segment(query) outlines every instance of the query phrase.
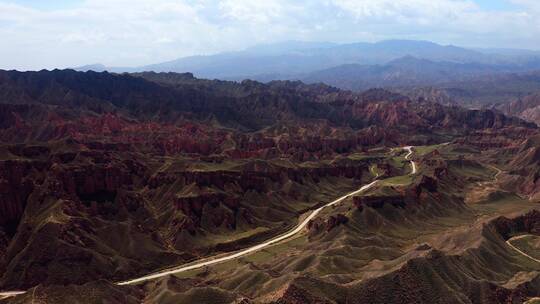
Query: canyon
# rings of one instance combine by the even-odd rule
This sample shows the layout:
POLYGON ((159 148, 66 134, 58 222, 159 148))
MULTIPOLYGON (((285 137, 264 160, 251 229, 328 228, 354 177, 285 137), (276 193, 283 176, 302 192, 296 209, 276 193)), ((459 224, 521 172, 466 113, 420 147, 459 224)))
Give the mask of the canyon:
POLYGON ((534 97, 524 98, 519 107, 470 109, 418 95, 413 97, 377 88, 355 93, 320 84, 307 84, 297 81, 274 81, 265 84, 249 80, 240 82, 198 79, 191 74, 153 73, 120 74, 56 70, 35 72, 0 71, 0 289, 1 303, 27 303, 35 300, 56 303, 280 303, 521 303, 540 295, 540 265, 521 253, 534 257, 540 222, 539 129, 529 114, 521 114, 534 105, 534 97))

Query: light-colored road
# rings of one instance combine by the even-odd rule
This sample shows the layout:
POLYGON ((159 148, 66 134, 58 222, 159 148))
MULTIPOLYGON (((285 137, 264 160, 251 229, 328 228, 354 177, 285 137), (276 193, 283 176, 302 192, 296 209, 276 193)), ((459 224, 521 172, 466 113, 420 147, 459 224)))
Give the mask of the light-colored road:
POLYGON ((255 252, 279 242, 290 238, 300 233, 307 225, 315 217, 324 209, 337 204, 349 197, 358 194, 371 188, 376 185, 379 181, 374 181, 358 190, 339 198, 336 200, 328 204, 313 211, 293 230, 280 236, 265 242, 232 254, 223 257, 212 259, 206 261, 193 264, 157 273, 131 280, 118 283, 118 285, 131 285, 158 278, 170 275, 188 271, 232 260, 249 254, 255 252))
POLYGON ((406 150, 409 152, 405 157, 405 159, 411 161, 412 171, 411 175, 413 175, 417 173, 417 166, 415 162, 411 160, 410 159, 413 154, 413 147, 411 146, 406 147, 402 148, 406 150))
MULTIPOLYGON (((368 184, 363 186, 358 190, 343 196, 313 211, 294 229, 280 236, 262 243, 234 253, 219 257, 206 259, 204 261, 194 262, 188 265, 183 265, 179 267, 159 272, 134 279, 117 283, 117 285, 132 285, 167 276, 201 268, 221 263, 242 257, 270 246, 277 243, 293 237, 301 233, 303 229, 307 226, 309 222, 313 219, 324 209, 338 204, 344 200, 350 197, 363 192, 375 186, 380 180, 376 180, 368 184)), ((410 159, 413 153, 413 147, 411 146, 401 148, 409 152, 405 158, 410 161, 412 167, 412 171, 410 174, 412 175, 417 173, 417 166, 415 162, 410 159)), ((18 292, 12 292, 0 293, 0 296, 4 295, 7 297, 26 293, 17 291, 18 292)))
POLYGON ((15 296, 20 295, 26 293, 26 291, 11 291, 9 292, 0 292, 0 300, 15 296))
POLYGON ((531 235, 520 235, 522 236, 517 236, 510 239, 506 241, 506 244, 514 250, 524 256, 539 263, 540 263, 540 260, 533 257, 524 252, 516 247, 512 244, 511 243, 512 241, 524 238, 531 235))
MULTIPOLYGON (((300 233, 308 224, 315 217, 324 209, 335 205, 350 197, 365 191, 376 185, 379 181, 377 180, 362 187, 358 190, 341 197, 313 211, 293 230, 285 234, 255 246, 243 250, 236 253, 218 258, 207 260, 193 264, 157 273, 131 280, 118 283, 118 285, 130 285, 140 283, 146 281, 151 280, 170 275, 197 269, 235 259, 263 249, 281 241, 288 239, 300 233)), ((413 147, 411 146, 402 148, 409 152, 405 158, 409 160, 413 153, 413 147)), ((417 170, 416 162, 410 160, 412 167, 412 174, 416 174, 417 170)))
POLYGON ((486 165, 492 169, 496 170, 497 172, 495 176, 494 177, 495 182, 499 182, 498 181, 499 176, 504 172, 502 170, 492 165, 486 165))

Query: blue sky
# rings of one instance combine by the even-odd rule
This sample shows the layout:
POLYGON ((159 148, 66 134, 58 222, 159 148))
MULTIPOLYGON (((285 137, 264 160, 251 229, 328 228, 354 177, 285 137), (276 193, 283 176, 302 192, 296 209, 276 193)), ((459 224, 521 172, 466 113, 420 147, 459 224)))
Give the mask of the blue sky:
POLYGON ((56 0, 52 1, 42 0, 16 0, 12 1, 3 1, 8 2, 25 6, 46 10, 50 10, 66 8, 71 8, 81 4, 84 1, 80 0, 56 0))
POLYGON ((509 1, 503 0, 476 0, 475 2, 482 8, 488 10, 497 10, 501 11, 508 10, 514 10, 519 8, 515 5, 509 1))
MULTIPOLYGON (((14 0, 9 2, 26 6, 47 10, 51 10, 61 8, 71 8, 79 5, 85 1, 81 0, 57 0, 53 1, 33 0, 14 0)), ((474 2, 478 4, 481 7, 487 10, 509 10, 518 8, 511 1, 503 0, 475 0, 474 2)))
POLYGON ((0 0, 0 36, 2 43, 0 50, 0 69, 31 69, 72 67, 97 62, 115 66, 136 66, 170 60, 185 56, 243 49, 249 46, 288 40, 347 42, 366 41, 370 42, 388 39, 419 39, 462 46, 540 49, 540 1, 536 0, 259 0, 58 0, 54 1, 32 0, 0 0))

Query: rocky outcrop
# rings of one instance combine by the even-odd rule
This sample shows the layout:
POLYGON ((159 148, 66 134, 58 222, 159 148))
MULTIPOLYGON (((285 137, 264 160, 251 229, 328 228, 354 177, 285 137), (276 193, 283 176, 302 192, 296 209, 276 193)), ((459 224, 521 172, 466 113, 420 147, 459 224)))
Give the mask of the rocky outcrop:
POLYGON ((75 195, 82 201, 95 201, 99 202, 110 201, 114 201, 117 191, 123 187, 129 187, 133 185, 133 178, 134 174, 125 168, 109 165, 107 166, 95 166, 77 167, 70 170, 60 170, 57 173, 58 178, 62 183, 65 191, 71 195, 75 195))
POLYGON ((520 144, 511 149, 508 149, 506 153, 510 156, 507 166, 507 175, 505 182, 502 186, 509 190, 513 190, 517 188, 522 195, 534 199, 537 197, 540 192, 540 150, 539 146, 540 138, 539 136, 532 136, 525 140, 521 141, 520 144))
POLYGON ((540 211, 534 210, 524 215, 511 219, 504 217, 498 218, 491 223, 490 224, 505 238, 509 238, 511 234, 528 233, 538 235, 540 236, 540 211))
POLYGON ((428 153, 421 158, 420 162, 420 166, 429 170, 432 170, 434 178, 439 179, 445 178, 449 175, 449 171, 448 164, 442 157, 438 150, 435 150, 429 153, 428 153))
POLYGON ((307 226, 310 235, 314 235, 322 231, 328 232, 332 230, 341 225, 347 224, 350 218, 340 213, 335 215, 332 215, 325 219, 319 218, 310 221, 307 226))
POLYGON ((264 192, 268 190, 267 187, 268 183, 278 182, 284 179, 300 182, 307 178, 317 181, 321 178, 330 176, 352 178, 360 180, 367 169, 366 165, 361 164, 354 166, 322 167, 310 168, 274 168, 269 171, 184 171, 173 173, 159 173, 151 177, 148 183, 150 187, 155 188, 165 184, 171 184, 180 179, 186 186, 193 183, 199 186, 212 186, 225 190, 225 186, 233 184, 241 187, 244 192, 251 190, 259 192, 264 192))
POLYGON ((539 133, 535 128, 512 127, 493 130, 484 130, 471 132, 465 136, 455 140, 455 143, 461 144, 465 146, 471 146, 486 150, 492 149, 509 148, 513 148, 519 145, 519 143, 539 133))
POLYGON ((36 162, 28 161, 0 161, 0 229, 3 229, 7 235, 12 236, 16 231, 19 222, 23 214, 29 197, 35 187, 35 183, 42 183, 42 177, 38 176, 37 172, 47 168, 49 164, 37 161, 36 162), (35 173, 37 175, 31 176, 35 173))
POLYGON ((353 198, 353 202, 357 209, 361 211, 365 208, 382 209, 385 205, 389 205, 393 207, 397 207, 402 208, 406 205, 405 201, 405 197, 401 195, 396 195, 394 196, 356 196, 353 198))
POLYGON ((224 226, 230 229, 235 229, 236 225, 236 218, 235 214, 239 211, 240 198, 238 197, 228 195, 224 193, 208 193, 191 196, 177 197, 175 203, 177 209, 182 211, 189 219, 185 221, 183 225, 192 233, 196 230, 194 229, 200 226, 202 217, 206 215, 203 214, 205 207, 216 208, 221 205, 225 206, 233 212, 231 213, 225 213, 215 214, 211 219, 215 227, 219 227, 224 226))
POLYGON ((420 196, 423 191, 427 191, 432 193, 437 192, 438 187, 438 183, 437 179, 424 175, 423 175, 420 180, 412 189, 416 196, 420 196))
MULTIPOLYGON (((249 211, 249 204, 241 203, 243 197, 249 193, 260 195, 271 195, 276 193, 276 188, 283 195, 292 199, 298 199, 302 196, 295 189, 281 190, 282 185, 288 183, 296 183, 300 184, 317 182, 328 177, 337 177, 360 180, 368 169, 361 161, 354 166, 321 167, 305 168, 287 168, 267 166, 262 164, 251 164, 242 171, 180 171, 173 173, 158 173, 148 180, 149 188, 155 191, 173 184, 186 187, 187 191, 172 198, 177 209, 181 211, 187 217, 176 221, 175 227, 185 229, 194 235, 198 229, 205 228, 203 223, 212 222, 213 227, 227 227, 233 230, 236 226, 237 217, 248 223, 254 222, 249 211)), ((343 223, 343 217, 331 218, 329 225, 330 229, 343 223)))
POLYGON ((388 195, 379 195, 357 196, 353 197, 353 203, 359 211, 363 211, 365 208, 382 209, 386 206, 390 206, 394 208, 403 208, 416 202, 420 201, 423 193, 436 193, 438 188, 438 181, 431 177, 423 175, 418 181, 407 187, 402 194, 388 195))
POLYGON ((535 93, 513 101, 508 103, 501 104, 501 105, 496 107, 507 115, 519 117, 523 119, 540 125, 540 93, 535 93))

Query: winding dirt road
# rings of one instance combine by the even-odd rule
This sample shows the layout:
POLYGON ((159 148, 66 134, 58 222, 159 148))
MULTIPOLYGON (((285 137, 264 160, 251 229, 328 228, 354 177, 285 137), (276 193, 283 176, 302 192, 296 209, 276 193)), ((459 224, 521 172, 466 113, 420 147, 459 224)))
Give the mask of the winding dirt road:
MULTIPOLYGON (((341 197, 313 211, 294 229, 287 233, 265 242, 232 254, 218 258, 214 258, 200 262, 196 262, 193 264, 176 268, 135 279, 117 283, 119 285, 131 285, 166 276, 201 268, 231 260, 244 256, 270 246, 274 244, 290 238, 302 232, 302 231, 308 224, 315 217, 324 209, 335 205, 352 196, 363 192, 371 188, 377 184, 379 180, 372 181, 372 183, 365 185, 358 190, 341 197)), ((415 162, 410 160, 413 153, 413 147, 411 146, 401 148, 410 152, 404 157, 411 162, 412 170, 411 175, 417 174, 417 167, 415 162)))
MULTIPOLYGON (((242 257, 270 246, 277 243, 293 237, 301 233, 311 220, 313 219, 324 209, 338 204, 344 200, 350 197, 363 192, 375 186, 380 180, 375 180, 369 184, 362 186, 359 190, 352 192, 337 199, 313 211, 294 229, 282 235, 262 243, 237 252, 225 255, 220 257, 208 258, 175 268, 147 275, 139 278, 116 283, 118 285, 132 285, 167 276, 201 268, 221 263, 242 257)), ((405 157, 411 164, 412 170, 410 174, 411 175, 417 174, 417 165, 411 158, 414 152, 412 146, 400 148, 409 152, 405 157)), ((0 299, 14 296, 24 294, 24 291, 13 291, 9 292, 0 293, 0 299)))
POLYGON ((522 236, 517 236, 510 239, 506 241, 506 244, 514 250, 524 256, 530 259, 539 263, 540 263, 540 260, 533 257, 524 252, 516 247, 512 244, 511 243, 512 241, 524 238, 531 235, 520 235, 522 236))
POLYGON ((402 148, 406 150, 409 152, 405 157, 405 159, 410 161, 412 168, 412 172, 409 174, 412 175, 413 175, 417 173, 417 166, 415 162, 410 159, 413 154, 413 146, 410 146, 402 148))
MULTIPOLYGON (((539 263, 540 263, 540 260, 533 257, 524 252, 516 247, 511 243, 512 241, 524 238, 531 235, 521 235, 519 236, 513 237, 506 241, 506 244, 515 251, 524 256, 530 259, 539 263)), ((488 166, 497 171, 496 175, 494 177, 495 182, 499 182, 498 181, 499 176, 504 172, 502 170, 494 166, 490 165, 488 166)))
POLYGON ((146 281, 151 280, 170 275, 197 269, 235 259, 249 254, 270 246, 274 244, 290 238, 300 233, 307 225, 315 217, 324 209, 337 204, 349 197, 360 193, 371 188, 379 182, 375 181, 356 191, 339 198, 336 200, 328 204, 313 211, 293 230, 287 233, 265 242, 232 254, 223 257, 211 259, 203 262, 198 262, 194 264, 180 267, 131 280, 117 283, 119 285, 130 285, 140 283, 146 281))
POLYGON ((540 297, 533 297, 535 298, 531 298, 522 304, 530 304, 537 303, 537 301, 540 301, 540 297))
POLYGON ((502 170, 492 165, 487 165, 488 167, 497 171, 496 175, 494 177, 494 181, 497 182, 499 177, 503 172, 502 170))

